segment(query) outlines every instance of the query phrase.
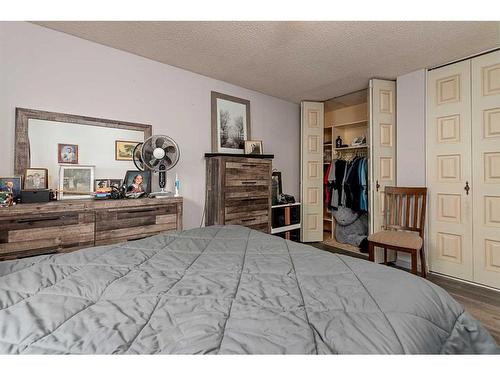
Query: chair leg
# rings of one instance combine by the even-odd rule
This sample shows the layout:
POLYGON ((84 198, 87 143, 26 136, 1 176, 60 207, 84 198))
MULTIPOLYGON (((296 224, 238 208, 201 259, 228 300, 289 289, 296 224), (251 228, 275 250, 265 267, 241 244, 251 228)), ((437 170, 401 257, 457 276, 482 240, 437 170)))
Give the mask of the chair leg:
POLYGON ((369 261, 375 262, 374 255, 374 246, 373 242, 369 241, 368 240, 368 245, 369 261))
POLYGON ((421 276, 424 278, 426 278, 427 273, 426 270, 426 261, 424 248, 422 245, 422 248, 420 250, 421 268, 421 276))
POLYGON ((415 251, 411 253, 411 273, 417 275, 417 251, 415 251))
POLYGON ((384 247, 384 264, 387 265, 387 248, 384 247))

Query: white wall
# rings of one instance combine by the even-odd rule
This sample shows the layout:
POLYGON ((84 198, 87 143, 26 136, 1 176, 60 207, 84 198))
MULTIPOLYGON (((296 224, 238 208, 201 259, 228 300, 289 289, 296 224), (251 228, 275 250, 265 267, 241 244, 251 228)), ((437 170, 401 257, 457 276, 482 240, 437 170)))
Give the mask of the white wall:
POLYGON ((397 81, 397 186, 425 186, 425 93, 426 71, 423 69, 398 77, 397 81))
MULTIPOLYGON (((397 186, 426 186, 425 135, 425 113, 426 71, 423 69, 398 77, 397 80, 397 186)), ((396 263, 400 266, 409 268, 410 262, 410 255, 399 252, 396 263)))
POLYGON ((184 228, 199 226, 202 216, 205 188, 205 162, 203 154, 210 151, 210 94, 212 90, 251 100, 251 138, 263 140, 264 152, 276 154, 272 166, 282 171, 284 191, 299 197, 300 134, 299 109, 298 105, 137 56, 24 22, 0 22, 0 147, 3 157, 0 166, 0 176, 13 175, 15 107, 20 107, 141 123, 152 124, 154 134, 167 134, 177 141, 181 149, 181 160, 169 176, 171 185, 173 175, 177 172, 181 181, 181 192, 184 197, 184 228))

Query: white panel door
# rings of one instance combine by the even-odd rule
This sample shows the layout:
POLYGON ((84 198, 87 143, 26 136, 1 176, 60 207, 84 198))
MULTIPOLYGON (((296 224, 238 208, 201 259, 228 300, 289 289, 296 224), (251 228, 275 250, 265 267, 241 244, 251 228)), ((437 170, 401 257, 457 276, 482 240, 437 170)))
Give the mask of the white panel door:
POLYGON ((321 102, 301 102, 301 109, 301 209, 302 214, 301 239, 302 242, 310 242, 323 241, 323 149, 324 127, 324 104, 321 102))
POLYGON ((470 193, 472 194, 474 210, 473 235, 474 281, 491 287, 500 288, 500 51, 473 58, 472 61, 472 141, 473 175, 470 193))
MULTIPOLYGON (((370 158, 369 157, 371 174, 369 177, 370 183, 370 233, 374 233, 383 229, 384 192, 386 186, 396 186, 396 82, 376 79, 371 79, 370 84, 370 158)), ((380 251, 376 251, 376 262, 380 262, 383 258, 380 251)), ((394 258, 394 254, 390 254, 390 259, 394 258)))
POLYGON ((429 206, 427 218, 428 223, 427 250, 429 256, 430 270, 436 272, 468 280, 473 280, 472 243, 472 190, 467 194, 465 187, 472 184, 471 159, 471 106, 470 59, 428 72, 427 86, 427 129, 426 134, 427 156, 427 181, 429 206))

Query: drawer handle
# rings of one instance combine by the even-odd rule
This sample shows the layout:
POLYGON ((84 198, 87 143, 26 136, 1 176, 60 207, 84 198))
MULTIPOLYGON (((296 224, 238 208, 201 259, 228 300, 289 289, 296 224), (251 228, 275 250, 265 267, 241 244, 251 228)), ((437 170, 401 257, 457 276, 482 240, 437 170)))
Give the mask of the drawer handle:
POLYGON ((242 184, 248 185, 252 185, 257 183, 257 181, 242 181, 242 184))
POLYGON ((253 168, 258 166, 258 164, 242 164, 243 167, 249 167, 253 168))
POLYGON ((51 217, 37 218, 33 218, 19 219, 18 218, 17 223, 25 223, 47 221, 53 221, 57 220, 62 219, 65 217, 63 216, 60 216, 56 217, 51 217))
POLYGON ((243 222, 246 222, 255 220, 255 218, 249 218, 245 219, 239 219, 243 222))
POLYGON ((136 213, 151 212, 156 211, 156 208, 145 208, 147 209, 142 209, 132 210, 126 211, 126 213, 130 213, 131 214, 136 213))
POLYGON ((145 236, 141 237, 128 239, 126 240, 127 242, 139 240, 147 238, 149 236, 145 236))

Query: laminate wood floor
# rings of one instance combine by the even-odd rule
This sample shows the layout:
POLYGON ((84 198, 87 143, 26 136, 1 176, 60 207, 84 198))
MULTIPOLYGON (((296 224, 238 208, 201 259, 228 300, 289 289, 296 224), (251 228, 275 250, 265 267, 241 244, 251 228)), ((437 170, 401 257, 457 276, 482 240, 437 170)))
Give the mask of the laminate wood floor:
MULTIPOLYGON (((463 305, 466 311, 480 322, 487 329, 497 342, 500 345, 500 292, 462 282, 435 274, 429 274, 427 279, 446 290, 454 299, 463 305)), ((366 257, 354 253, 328 246, 322 243, 313 243, 312 246, 322 250, 351 256, 367 260, 366 257)), ((406 269, 401 270, 408 271, 406 269)))

